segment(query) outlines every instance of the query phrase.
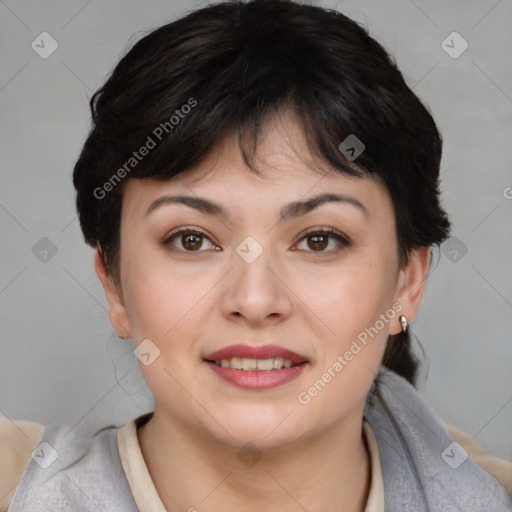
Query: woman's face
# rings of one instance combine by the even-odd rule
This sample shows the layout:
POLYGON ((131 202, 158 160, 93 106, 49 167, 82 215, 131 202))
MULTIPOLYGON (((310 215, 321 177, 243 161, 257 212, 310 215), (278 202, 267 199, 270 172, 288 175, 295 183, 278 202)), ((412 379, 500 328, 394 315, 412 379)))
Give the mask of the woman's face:
MULTIPOLYGON (((303 136, 291 117, 283 117, 266 131, 258 147, 256 164, 263 176, 258 177, 245 166, 235 139, 229 137, 197 167, 168 181, 129 179, 124 190, 121 226, 120 274, 122 301, 108 293, 114 328, 125 325, 124 335, 131 335, 138 350, 143 375, 155 398, 155 413, 232 447, 250 442, 266 448, 326 433, 351 417, 360 421, 365 398, 381 361, 388 334, 400 332, 398 316, 403 313, 412 321, 419 299, 410 290, 426 276, 406 280, 406 273, 399 271, 393 207, 385 186, 367 178, 351 178, 333 172, 315 173, 300 157, 309 158, 303 136), (299 367, 259 372, 220 367, 207 361, 209 354, 234 345, 257 347, 272 345, 297 353, 303 362, 299 367), (332 193, 346 200, 319 201, 305 208, 288 205, 332 193), (217 205, 223 212, 196 208, 199 200, 217 205), (169 199, 175 196, 188 196, 189 205, 169 199)), ((271 359, 281 353, 276 349, 257 359, 271 359)), ((227 354, 228 364, 237 366, 227 354)))

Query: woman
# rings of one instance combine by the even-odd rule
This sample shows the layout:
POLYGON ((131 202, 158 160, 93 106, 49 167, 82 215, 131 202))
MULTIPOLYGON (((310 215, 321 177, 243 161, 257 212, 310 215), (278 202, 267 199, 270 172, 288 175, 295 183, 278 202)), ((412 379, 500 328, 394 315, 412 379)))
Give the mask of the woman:
POLYGON ((146 35, 122 60, 91 102, 94 125, 74 170, 78 214, 86 241, 95 248, 95 268, 107 296, 112 327, 122 339, 133 339, 143 376, 155 398, 155 410, 120 427, 108 426, 86 439, 61 424, 37 431, 28 446, 36 446, 10 501, 10 510, 221 510, 396 511, 511 511, 509 463, 480 455, 464 435, 453 431, 455 439, 413 388, 418 364, 410 348, 408 326, 418 311, 432 260, 431 250, 449 237, 450 222, 439 201, 440 136, 431 115, 408 87, 387 53, 363 28, 339 13, 283 0, 216 3, 146 35))

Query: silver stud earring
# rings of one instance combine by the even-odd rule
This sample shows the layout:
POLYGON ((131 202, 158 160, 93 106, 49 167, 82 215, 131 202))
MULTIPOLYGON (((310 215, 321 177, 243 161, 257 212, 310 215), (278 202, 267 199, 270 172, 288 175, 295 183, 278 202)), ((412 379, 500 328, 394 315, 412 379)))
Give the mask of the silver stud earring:
POLYGON ((405 315, 401 315, 399 318, 400 323, 401 323, 402 330, 405 334, 407 332, 408 324, 407 319, 405 315))

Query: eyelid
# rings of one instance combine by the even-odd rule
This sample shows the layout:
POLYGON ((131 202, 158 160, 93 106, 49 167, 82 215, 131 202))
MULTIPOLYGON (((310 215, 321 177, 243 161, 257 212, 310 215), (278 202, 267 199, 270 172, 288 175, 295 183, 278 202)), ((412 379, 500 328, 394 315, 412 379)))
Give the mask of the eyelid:
POLYGON ((311 253, 323 254, 327 255, 340 250, 341 248, 348 247, 352 245, 352 240, 348 236, 332 227, 317 226, 312 228, 309 228, 298 236, 298 239, 294 246, 300 243, 305 239, 312 235, 319 234, 329 236, 337 240, 338 246, 336 249, 326 251, 304 251, 311 253))
MULTIPOLYGON (((162 241, 163 245, 167 245, 171 243, 176 236, 186 233, 191 233, 195 234, 200 235, 207 239, 212 245, 217 246, 217 244, 213 241, 211 236, 204 231, 195 227, 181 226, 183 227, 177 228, 166 235, 162 241)), ((191 253, 196 252, 204 252, 204 250, 192 251, 185 251, 177 249, 178 251, 183 252, 187 252, 191 253)))
POLYGON ((349 243, 352 242, 350 238, 342 232, 332 227, 319 225, 311 228, 308 228, 304 231, 296 238, 300 241, 304 238, 310 235, 318 233, 325 233, 331 235, 337 235, 345 240, 349 243))

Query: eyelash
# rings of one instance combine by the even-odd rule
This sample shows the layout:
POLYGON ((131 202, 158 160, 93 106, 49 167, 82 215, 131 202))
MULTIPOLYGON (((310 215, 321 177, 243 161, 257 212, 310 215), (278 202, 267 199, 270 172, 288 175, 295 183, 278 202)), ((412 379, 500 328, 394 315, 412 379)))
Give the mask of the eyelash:
MULTIPOLYGON (((314 229, 303 234, 297 243, 299 243, 306 239, 315 235, 327 236, 334 239, 339 245, 337 249, 326 251, 325 250, 317 251, 310 250, 305 252, 324 254, 328 254, 334 252, 336 252, 342 248, 349 247, 351 243, 349 238, 343 235, 332 228, 322 228, 318 229, 314 229)), ((184 234, 193 234, 208 239, 213 244, 209 237, 204 232, 191 228, 184 228, 170 234, 163 240, 163 245, 167 246, 184 234)), ((204 250, 190 251, 179 249, 174 249, 182 252, 189 253, 204 252, 204 250)))

